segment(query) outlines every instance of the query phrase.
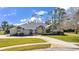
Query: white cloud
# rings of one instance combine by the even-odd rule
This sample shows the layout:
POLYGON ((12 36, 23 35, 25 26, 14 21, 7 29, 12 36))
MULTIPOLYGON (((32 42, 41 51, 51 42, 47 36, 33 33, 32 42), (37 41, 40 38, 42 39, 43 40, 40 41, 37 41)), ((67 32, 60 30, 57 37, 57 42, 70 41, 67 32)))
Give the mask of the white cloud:
POLYGON ((46 11, 37 11, 39 12, 35 12, 35 14, 39 15, 43 15, 47 13, 46 11))
POLYGON ((39 21, 42 22, 42 18, 38 18, 39 21))
POLYGON ((40 18, 32 17, 31 18, 29 21, 34 22, 42 22, 42 18, 38 17, 40 18))
POLYGON ((37 18, 33 17, 29 20, 32 21, 37 20, 35 19, 37 18))
POLYGON ((6 14, 2 15, 5 17, 8 15, 6 14))
POLYGON ((20 23, 16 24, 13 25, 17 26, 27 23, 27 20, 29 19, 22 19, 21 18, 20 23))
POLYGON ((16 13, 14 12, 12 13, 2 15, 5 17, 8 16, 16 15, 16 13))
POLYGON ((22 19, 19 21, 24 22, 28 19, 22 19))
POLYGON ((16 10, 12 11, 14 12, 8 13, 3 15, 3 17, 10 16, 16 15, 16 10))
POLYGON ((7 16, 16 15, 16 13, 14 12, 6 15, 9 15, 7 16))
POLYGON ((23 24, 26 24, 24 23, 20 23, 18 24, 14 24, 15 26, 19 26, 23 24))

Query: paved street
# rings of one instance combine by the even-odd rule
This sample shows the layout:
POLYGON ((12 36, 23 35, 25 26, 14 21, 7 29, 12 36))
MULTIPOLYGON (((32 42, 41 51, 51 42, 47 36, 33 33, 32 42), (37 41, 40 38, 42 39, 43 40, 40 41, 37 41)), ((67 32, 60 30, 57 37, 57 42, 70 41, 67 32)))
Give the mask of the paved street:
POLYGON ((57 48, 52 48, 40 49, 36 49, 31 51, 79 51, 79 48, 66 48, 60 47, 62 48, 58 47, 59 48, 55 47, 57 48))

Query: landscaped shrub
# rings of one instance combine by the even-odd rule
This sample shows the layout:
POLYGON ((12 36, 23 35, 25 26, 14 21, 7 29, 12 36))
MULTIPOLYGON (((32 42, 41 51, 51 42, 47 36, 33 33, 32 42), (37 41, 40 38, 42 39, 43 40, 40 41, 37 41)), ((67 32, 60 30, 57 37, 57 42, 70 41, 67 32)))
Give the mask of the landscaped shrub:
POLYGON ((18 33, 20 34, 17 33, 13 35, 16 36, 24 36, 24 33, 18 33))
POLYGON ((64 35, 64 32, 59 31, 53 32, 55 31, 48 33, 42 35, 64 35))
POLYGON ((10 32, 11 31, 7 30, 6 29, 5 34, 9 34, 10 32))
POLYGON ((17 33, 9 36, 30 36, 34 34, 31 33, 26 35, 23 33, 18 33, 20 34, 17 33))
POLYGON ((76 30, 72 29, 67 29, 69 30, 64 30, 64 32, 74 32, 76 30))
POLYGON ((58 31, 54 32, 51 33, 54 35, 64 35, 64 32, 58 31))
POLYGON ((50 33, 50 29, 48 29, 47 28, 46 33, 50 33))

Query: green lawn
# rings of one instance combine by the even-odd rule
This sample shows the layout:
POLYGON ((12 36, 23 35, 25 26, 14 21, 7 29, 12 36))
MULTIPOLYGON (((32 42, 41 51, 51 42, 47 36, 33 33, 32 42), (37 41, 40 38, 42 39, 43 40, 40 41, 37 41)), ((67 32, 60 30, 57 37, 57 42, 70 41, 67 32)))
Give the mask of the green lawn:
POLYGON ((53 36, 49 35, 51 36, 48 35, 48 37, 57 38, 57 39, 69 42, 79 42, 79 34, 69 33, 65 33, 65 35, 51 35, 53 36))
POLYGON ((52 45, 50 44, 41 44, 37 45, 26 46, 15 48, 6 49, 3 51, 24 51, 28 50, 39 49, 48 48, 52 45))
POLYGON ((4 35, 4 31, 0 31, 0 35, 4 35))
POLYGON ((47 42, 43 40, 38 38, 0 38, 0 47, 10 46, 15 45, 22 44, 35 43, 45 42, 47 42))

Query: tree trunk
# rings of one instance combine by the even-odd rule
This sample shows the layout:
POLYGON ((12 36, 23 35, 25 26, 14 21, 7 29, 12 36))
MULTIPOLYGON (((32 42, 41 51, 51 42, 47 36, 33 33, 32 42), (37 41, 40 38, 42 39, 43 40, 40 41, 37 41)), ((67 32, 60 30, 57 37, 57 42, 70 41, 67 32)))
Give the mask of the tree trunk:
POLYGON ((76 23, 75 33, 78 34, 78 25, 76 23))
POLYGON ((75 33, 78 34, 77 28, 76 30, 75 28, 75 33))

